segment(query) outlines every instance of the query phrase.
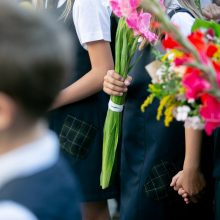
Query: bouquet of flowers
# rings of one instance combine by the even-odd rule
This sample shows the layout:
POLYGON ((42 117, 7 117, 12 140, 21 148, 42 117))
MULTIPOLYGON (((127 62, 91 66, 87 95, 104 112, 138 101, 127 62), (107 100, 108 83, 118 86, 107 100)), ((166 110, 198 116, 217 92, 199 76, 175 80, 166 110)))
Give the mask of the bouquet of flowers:
MULTIPOLYGON (((156 34, 151 31, 151 13, 143 12, 140 8, 140 4, 141 0, 110 0, 111 7, 115 15, 120 18, 116 35, 116 43, 115 66, 115 71, 120 74, 124 79, 135 63, 132 59, 135 53, 140 46, 140 40, 144 39, 150 42, 155 42, 158 38, 156 34)), ((123 109, 123 105, 125 101, 125 95, 121 97, 115 96, 110 96, 109 107, 106 118, 104 128, 103 148, 102 163, 102 170, 100 180, 100 184, 103 189, 109 186, 112 173, 115 161, 117 147, 120 134, 121 124, 121 116, 123 109)))
MULTIPOLYGON (((201 20, 196 20, 193 26, 192 32, 186 39, 182 36, 175 26, 170 23, 165 16, 160 13, 159 14, 160 9, 156 9, 146 4, 146 8, 154 13, 158 16, 165 31, 167 32, 163 41, 162 42, 163 46, 168 52, 162 56, 158 56, 160 66, 154 75, 152 82, 149 86, 149 90, 150 94, 141 107, 142 111, 156 98, 160 100, 160 104, 158 108, 157 117, 158 121, 163 115, 165 119, 165 124, 167 127, 174 118, 179 121, 184 121, 186 126, 196 129, 204 129, 210 135, 214 129, 220 125, 220 37, 220 26, 213 22, 209 22, 201 20), (162 20, 162 15, 166 18, 162 20)), ((154 6, 157 4, 155 0, 152 0, 154 6)))

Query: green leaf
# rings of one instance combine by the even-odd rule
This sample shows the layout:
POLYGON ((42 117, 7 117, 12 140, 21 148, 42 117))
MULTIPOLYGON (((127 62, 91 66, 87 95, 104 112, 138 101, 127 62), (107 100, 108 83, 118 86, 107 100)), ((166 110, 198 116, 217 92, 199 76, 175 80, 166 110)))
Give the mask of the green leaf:
POLYGON ((194 31, 198 29, 208 29, 212 28, 210 29, 214 30, 216 37, 220 37, 220 25, 214 21, 208 21, 200 19, 196 19, 192 27, 192 31, 194 31))

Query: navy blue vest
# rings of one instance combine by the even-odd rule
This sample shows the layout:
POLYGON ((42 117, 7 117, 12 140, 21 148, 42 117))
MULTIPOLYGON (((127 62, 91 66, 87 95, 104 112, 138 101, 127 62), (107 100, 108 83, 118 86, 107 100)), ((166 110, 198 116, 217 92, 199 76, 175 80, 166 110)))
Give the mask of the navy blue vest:
POLYGON ((216 128, 215 135, 215 146, 214 161, 214 176, 219 179, 220 179, 220 128, 218 128, 217 130, 216 128))
POLYGON ((3 188, 0 189, 0 201, 9 200, 20 204, 24 206, 30 210, 39 220, 81 220, 80 214, 79 203, 78 204, 79 194, 78 189, 75 181, 71 172, 65 161, 61 157, 58 162, 53 166, 47 169, 37 173, 31 176, 23 177, 15 179, 6 184, 3 188))

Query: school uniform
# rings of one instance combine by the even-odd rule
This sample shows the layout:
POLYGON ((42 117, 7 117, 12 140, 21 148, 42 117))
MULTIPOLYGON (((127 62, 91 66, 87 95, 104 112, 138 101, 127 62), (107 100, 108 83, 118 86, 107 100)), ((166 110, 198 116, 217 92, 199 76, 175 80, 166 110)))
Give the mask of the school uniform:
POLYGON ((71 220, 80 220, 81 218, 79 204, 79 189, 70 169, 65 160, 59 156, 59 143, 55 134, 48 131, 44 136, 30 143, 20 147, 5 154, 0 156, 0 219, 3 220, 71 220))
POLYGON ((214 172, 213 172, 215 180, 215 218, 216 220, 220 219, 220 208, 219 210, 220 204, 220 128, 217 128, 215 132, 215 144, 214 161, 214 172))
MULTIPOLYGON (((50 121, 51 128, 59 135, 61 144, 61 149, 79 180, 83 193, 82 201, 92 201, 105 200, 116 196, 116 189, 114 185, 105 190, 102 190, 100 184, 100 178, 102 158, 102 147, 104 122, 106 115, 109 97, 102 91, 75 103, 70 104, 51 112, 50 121)), ((111 26, 110 22, 111 12, 110 8, 106 1, 94 0, 75 0, 74 2, 73 9, 66 20, 65 23, 72 34, 73 39, 75 42, 73 49, 76 54, 75 59, 75 64, 72 70, 71 76, 65 86, 67 86, 73 83, 79 79, 91 69, 88 53, 86 50, 86 43, 101 40, 109 42, 111 41, 111 26)), ((64 4, 58 9, 58 13, 62 12, 65 6, 65 0, 64 4)))
MULTIPOLYGON (((170 186, 172 178, 178 171, 182 170, 183 164, 185 147, 184 128, 183 124, 176 121, 172 122, 169 128, 164 126, 163 119, 159 122, 156 119, 157 109, 159 104, 156 99, 143 113, 139 110, 141 105, 149 94, 147 91, 148 84, 152 82, 144 67, 153 59, 150 46, 143 51, 141 58, 130 74, 133 78, 132 83, 129 87, 126 102, 124 109, 122 133, 121 172, 121 211, 120 220, 141 220, 145 219, 154 220, 198 219, 202 216, 206 219, 212 220, 212 195, 209 191, 204 199, 197 204, 186 205, 181 197, 170 186)), ((202 169, 206 176, 210 175, 211 171, 211 164, 212 153, 208 151, 203 153, 207 160, 203 160, 205 165, 202 169), (210 164, 206 163, 208 159, 210 164)), ((203 149, 210 149, 209 144, 211 140, 204 141, 203 149)), ((141 53, 137 52, 136 56, 141 53)))

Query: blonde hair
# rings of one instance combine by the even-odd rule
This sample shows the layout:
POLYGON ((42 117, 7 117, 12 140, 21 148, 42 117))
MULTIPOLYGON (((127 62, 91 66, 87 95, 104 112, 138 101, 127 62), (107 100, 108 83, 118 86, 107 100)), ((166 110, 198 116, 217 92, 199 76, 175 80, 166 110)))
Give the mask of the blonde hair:
POLYGON ((191 14, 192 12, 192 16, 193 14, 195 18, 203 18, 202 14, 199 7, 198 6, 195 2, 195 0, 178 0, 179 4, 184 8, 188 10, 191 14))
MULTIPOLYGON (((35 8, 38 9, 45 9, 46 6, 51 7, 52 4, 52 8, 53 7, 55 3, 54 4, 54 0, 32 0, 32 2, 35 8)), ((68 16, 72 8, 73 0, 66 0, 66 5, 64 10, 61 15, 60 14, 59 20, 66 20, 66 19, 68 16)), ((56 2, 57 4, 57 1, 56 2)))

